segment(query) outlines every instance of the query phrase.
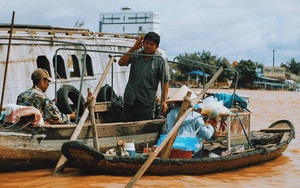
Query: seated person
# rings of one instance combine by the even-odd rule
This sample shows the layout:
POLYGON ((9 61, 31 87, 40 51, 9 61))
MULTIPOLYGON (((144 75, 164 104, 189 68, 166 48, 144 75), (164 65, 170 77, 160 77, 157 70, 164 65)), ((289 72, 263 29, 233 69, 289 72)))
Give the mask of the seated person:
MULTIPOLYGON (((194 148, 193 153, 193 158, 197 158, 201 157, 203 149, 203 143, 202 139, 203 139, 207 140, 211 138, 214 133, 214 129, 212 125, 209 124, 205 125, 201 114, 197 112, 193 111, 187 117, 180 127, 177 136, 173 145, 173 148, 176 143, 177 138, 180 137, 186 138, 188 137, 195 138, 192 140, 196 140, 196 142, 193 147, 194 148)), ((191 91, 187 86, 183 85, 180 89, 175 92, 167 101, 167 103, 172 103, 176 106, 168 113, 166 122, 165 133, 167 133, 171 130, 178 115, 179 114, 181 105, 182 105, 183 99, 186 95, 188 91, 191 91)), ((191 99, 196 97, 196 95, 192 92, 192 94, 191 99)))
POLYGON ((32 106, 38 109, 41 113, 44 119, 44 121, 48 122, 51 124, 65 124, 75 120, 76 116, 75 112, 69 115, 61 113, 55 104, 47 97, 45 93, 48 88, 49 84, 50 81, 51 83, 51 78, 48 73, 47 70, 39 68, 34 71, 31 76, 31 80, 33 81, 33 87, 23 92, 19 95, 17 99, 17 103, 18 105, 27 106, 32 106))

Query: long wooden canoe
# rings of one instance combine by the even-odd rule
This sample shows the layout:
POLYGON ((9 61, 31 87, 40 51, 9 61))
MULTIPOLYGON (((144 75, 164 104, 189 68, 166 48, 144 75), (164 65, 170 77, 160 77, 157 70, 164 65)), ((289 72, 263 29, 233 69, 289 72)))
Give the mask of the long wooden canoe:
MULTIPOLYGON (((61 147, 64 142, 69 141, 72 134, 76 126, 75 124, 71 124, 67 125, 50 125, 35 129, 27 129, 21 126, 17 127, 17 126, 10 127, 9 125, 5 126, 4 125, 0 126, 0 171, 5 171, 28 170, 46 168, 54 168, 61 155, 61 147)), ((142 148, 148 144, 151 145, 155 143, 159 136, 161 128, 165 121, 164 119, 158 119, 152 120, 134 122, 106 123, 96 124, 97 128, 100 151, 104 152, 109 149, 115 147, 117 140, 124 140, 128 142, 134 141, 138 149, 142 148)), ((93 138, 91 125, 88 122, 83 128, 79 135, 78 140, 83 143, 93 145, 93 138)))
MULTIPOLYGON (((282 154, 288 146, 288 145, 294 137, 295 132, 293 124, 286 120, 280 120, 272 124, 266 129, 251 132, 251 142, 254 148, 249 148, 245 147, 245 150, 239 150, 230 152, 226 155, 221 156, 221 153, 228 149, 225 145, 220 144, 220 141, 210 142, 205 145, 204 153, 202 158, 190 159, 164 159, 157 157, 150 166, 145 173, 147 174, 164 175, 175 175, 179 174, 190 175, 195 175, 235 169, 260 163, 274 159, 282 154), (212 157, 209 153, 217 154, 212 157)), ((144 154, 136 155, 135 157, 113 156, 107 156, 102 153, 97 151, 88 145, 78 141, 65 142, 62 147, 62 153, 71 161, 73 165, 80 169, 83 173, 94 174, 125 175, 131 175, 135 174, 147 159, 148 155, 144 154)))

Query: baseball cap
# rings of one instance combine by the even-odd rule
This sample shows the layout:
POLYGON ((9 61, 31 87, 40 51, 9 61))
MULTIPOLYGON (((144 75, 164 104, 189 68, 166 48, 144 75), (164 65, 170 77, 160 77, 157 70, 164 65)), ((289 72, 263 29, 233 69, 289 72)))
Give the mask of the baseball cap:
POLYGON ((32 73, 31 78, 32 80, 36 80, 46 78, 50 83, 52 80, 52 79, 49 74, 47 70, 45 69, 40 68, 38 69, 37 69, 32 73))

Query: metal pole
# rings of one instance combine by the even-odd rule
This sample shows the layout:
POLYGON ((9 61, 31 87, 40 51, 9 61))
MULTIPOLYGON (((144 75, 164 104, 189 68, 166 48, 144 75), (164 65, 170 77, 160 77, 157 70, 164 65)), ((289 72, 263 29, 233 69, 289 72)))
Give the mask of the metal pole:
POLYGON ((3 101, 4 99, 4 94, 6 82, 6 79, 8 67, 9 58, 10 50, 12 35, 13 31, 14 19, 15 15, 15 11, 13 11, 12 16, 11 26, 10 33, 8 48, 7 53, 6 63, 5 67, 4 76, 3 85, 1 98, 0 113, 2 112, 3 101))
POLYGON ((275 50, 273 48, 273 67, 275 67, 275 50))

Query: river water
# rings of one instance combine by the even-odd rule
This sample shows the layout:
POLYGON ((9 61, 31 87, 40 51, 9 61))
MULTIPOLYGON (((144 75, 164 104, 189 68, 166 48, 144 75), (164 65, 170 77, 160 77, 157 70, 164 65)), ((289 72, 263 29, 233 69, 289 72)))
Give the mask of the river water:
MULTIPOLYGON (((266 128, 272 123, 281 119, 286 119, 291 121, 294 125, 296 129, 296 139, 293 140, 285 152, 275 160, 254 166, 231 171, 199 176, 142 176, 140 180, 136 183, 136 187, 250 187, 283 187, 287 188, 298 187, 300 183, 299 176, 300 178, 300 132, 298 122, 300 122, 300 92, 276 91, 240 90, 236 92, 241 95, 246 95, 250 97, 250 102, 247 108, 252 112, 251 117, 251 130, 257 130, 262 128, 266 128)), ((66 169, 62 175, 52 176, 53 169, 46 170, 38 170, 26 172, 0 173, 0 187, 10 188, 15 187, 50 187, 58 188, 63 187, 81 188, 86 187, 124 187, 130 181, 131 177, 99 175, 94 176, 86 175, 81 175, 77 169, 66 169)), ((232 90, 208 90, 211 92, 219 91, 220 92, 232 92, 232 90)))

